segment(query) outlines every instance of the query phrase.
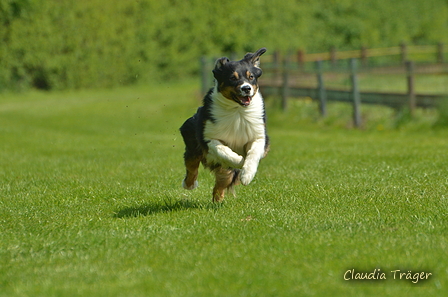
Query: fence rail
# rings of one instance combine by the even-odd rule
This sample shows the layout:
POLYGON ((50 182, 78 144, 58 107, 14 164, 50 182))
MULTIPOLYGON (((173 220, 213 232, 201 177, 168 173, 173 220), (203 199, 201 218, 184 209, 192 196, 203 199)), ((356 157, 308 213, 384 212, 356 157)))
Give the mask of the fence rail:
MULTIPOLYGON (((409 104, 409 94, 386 92, 360 92, 361 102, 363 104, 371 104, 382 105, 398 109, 409 104)), ((416 94, 416 107, 425 108, 432 108, 438 106, 440 100, 445 97, 443 95, 423 94, 416 94)), ((352 95, 352 91, 332 89, 326 89, 325 92, 327 97, 327 101, 331 101, 353 103, 352 95)), ((291 97, 304 97, 311 98, 318 101, 320 97, 318 88, 308 87, 302 87, 298 88, 290 88, 287 94, 291 97)), ((281 96, 282 92, 280 87, 268 87, 261 85, 261 91, 264 96, 281 96)))
MULTIPOLYGON (((442 43, 435 45, 407 45, 403 42, 401 45, 392 47, 376 48, 371 48, 363 47, 357 50, 343 51, 339 51, 335 48, 331 48, 329 52, 315 53, 307 53, 303 50, 298 50, 295 55, 289 55, 290 62, 301 64, 308 62, 325 61, 330 61, 334 62, 339 60, 355 58, 360 59, 363 61, 373 57, 396 56, 400 56, 403 63, 404 62, 409 59, 409 55, 418 55, 422 54, 427 55, 433 55, 437 63, 444 63, 446 59, 446 55, 448 52, 448 48, 442 43)), ((263 57, 263 61, 277 64, 282 59, 281 55, 278 51, 274 53, 263 57)))

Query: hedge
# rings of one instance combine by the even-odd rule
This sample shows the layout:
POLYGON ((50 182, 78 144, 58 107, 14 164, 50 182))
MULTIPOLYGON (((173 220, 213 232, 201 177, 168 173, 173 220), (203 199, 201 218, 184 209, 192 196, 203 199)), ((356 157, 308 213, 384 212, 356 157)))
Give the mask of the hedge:
POLYGON ((448 41, 448 2, 444 0, 399 0, 391 1, 369 0, 334 0, 330 1, 292 0, 273 1, 263 0, 238 1, 180 0, 142 0, 136 1, 102 0, 74 1, 66 0, 0 0, 0 90, 22 90, 30 88, 51 89, 66 89, 104 87, 142 83, 152 80, 167 80, 196 75, 198 71, 198 60, 201 55, 217 56, 234 52, 252 51, 263 46, 271 50, 286 51, 299 48, 311 52, 325 51, 334 46, 340 49, 358 48, 363 45, 371 47, 396 45, 401 42, 428 44, 448 41))

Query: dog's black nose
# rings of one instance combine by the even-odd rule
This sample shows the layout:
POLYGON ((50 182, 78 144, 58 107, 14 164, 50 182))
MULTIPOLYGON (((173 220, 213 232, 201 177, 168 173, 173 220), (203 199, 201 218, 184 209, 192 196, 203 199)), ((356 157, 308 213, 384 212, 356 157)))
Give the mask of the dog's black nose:
POLYGON ((247 85, 243 85, 241 88, 242 91, 246 93, 249 93, 251 90, 251 86, 247 85))

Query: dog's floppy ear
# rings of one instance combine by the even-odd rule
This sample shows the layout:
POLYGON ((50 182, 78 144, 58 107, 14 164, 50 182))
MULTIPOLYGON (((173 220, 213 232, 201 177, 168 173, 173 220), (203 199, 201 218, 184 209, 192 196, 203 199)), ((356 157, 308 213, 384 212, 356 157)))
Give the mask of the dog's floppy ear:
POLYGON ((260 59, 259 61, 260 56, 266 52, 268 50, 265 48, 261 48, 254 53, 247 53, 244 58, 246 60, 253 64, 255 67, 259 68, 260 66, 260 59))
POLYGON ((218 78, 219 76, 222 71, 221 67, 231 61, 226 57, 221 57, 223 58, 219 58, 215 63, 215 66, 213 70, 212 71, 215 78, 218 78))
POLYGON ((214 68, 215 70, 219 69, 230 61, 227 57, 221 57, 223 58, 219 58, 215 63, 215 68, 214 68))

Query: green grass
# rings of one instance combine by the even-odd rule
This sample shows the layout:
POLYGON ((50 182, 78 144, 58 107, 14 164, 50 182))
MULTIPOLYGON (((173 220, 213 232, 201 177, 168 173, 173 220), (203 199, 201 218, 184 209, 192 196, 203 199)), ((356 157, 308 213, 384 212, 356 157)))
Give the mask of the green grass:
MULTIPOLYGON (((0 296, 398 296, 445 296, 448 291, 447 228, 448 190, 447 167, 448 130, 412 127, 412 122, 405 127, 377 129, 379 118, 372 127, 361 131, 339 127, 338 111, 345 109, 335 105, 330 116, 333 120, 322 121, 306 115, 314 110, 312 103, 293 103, 286 114, 270 108, 268 129, 272 140, 272 151, 262 162, 255 180, 248 187, 238 186, 237 197, 228 196, 222 206, 211 203, 212 176, 205 170, 200 171, 200 187, 194 191, 185 191, 180 186, 184 171, 182 163, 183 144, 177 129, 187 117, 194 113, 199 103, 197 85, 188 82, 117 90, 64 93, 28 93, 20 95, 2 94, 0 99, 0 296), (387 273, 387 281, 343 281, 343 274, 349 269, 371 272, 377 267, 387 273), (430 280, 416 284, 404 280, 393 280, 390 270, 432 272, 430 280)), ((382 108, 372 114, 382 114, 382 108)))

